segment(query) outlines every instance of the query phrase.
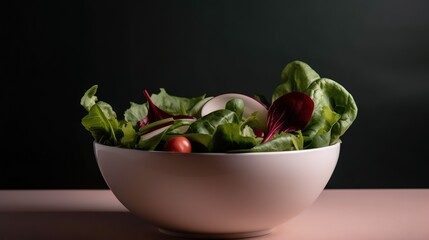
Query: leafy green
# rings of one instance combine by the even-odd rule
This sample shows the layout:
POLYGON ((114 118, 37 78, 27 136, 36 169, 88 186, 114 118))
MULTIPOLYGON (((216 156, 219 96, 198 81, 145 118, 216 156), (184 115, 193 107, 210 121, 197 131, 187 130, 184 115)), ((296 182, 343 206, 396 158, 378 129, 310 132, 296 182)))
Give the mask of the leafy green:
POLYGON ((200 118, 193 123, 189 126, 188 133, 198 133, 211 135, 215 132, 217 127, 224 124, 229 123, 239 123, 239 120, 235 112, 225 109, 221 109, 216 111, 215 111, 208 114, 200 118))
POLYGON ((288 93, 295 92, 304 92, 312 82, 320 78, 319 74, 314 71, 309 65, 301 61, 295 61, 290 62, 286 65, 281 74, 281 78, 283 81, 283 83, 277 86, 272 96, 272 102, 273 102, 280 97, 288 93))
POLYGON ((98 85, 94 85, 88 89, 84 94, 81 99, 80 104, 89 112, 92 106, 96 103, 98 99, 95 95, 97 91, 98 87, 98 85))
POLYGON ((254 95, 256 99, 268 107, 268 113, 267 124, 262 124, 256 112, 248 116, 243 116, 246 102, 241 99, 230 99, 222 109, 214 111, 201 117, 201 110, 205 103, 212 98, 205 95, 189 98, 174 96, 167 93, 165 89, 161 88, 159 93, 150 95, 144 88, 143 93, 147 101, 142 103, 130 102, 130 107, 124 111, 123 119, 118 119, 117 115, 110 104, 99 100, 97 96, 98 85, 91 86, 80 99, 80 103, 88 113, 81 119, 81 123, 91 134, 96 142, 108 145, 145 150, 162 150, 162 146, 169 138, 179 135, 184 136, 190 140, 194 151, 205 152, 265 152, 298 150, 322 147, 341 142, 341 138, 356 119, 358 111, 356 103, 352 96, 343 86, 331 79, 323 78, 307 64, 301 61, 292 61, 285 66, 281 73, 281 83, 275 88, 271 97, 271 104, 263 95, 254 95))
POLYGON ((173 118, 166 118, 155 122, 149 123, 149 124, 145 126, 140 128, 139 131, 140 134, 145 134, 152 131, 160 128, 169 124, 171 124, 175 121, 174 120, 173 118))
POLYGON ((180 115, 199 116, 200 111, 205 102, 211 98, 206 98, 205 95, 200 96, 191 98, 179 97, 168 94, 164 88, 160 88, 160 92, 157 94, 152 94, 150 97, 154 104, 163 110, 173 115, 180 115))
POLYGON ((98 101, 96 94, 98 85, 94 85, 86 91, 80 102, 83 107, 88 110, 88 114, 81 119, 81 123, 92 135, 95 141, 108 145, 123 145, 129 147, 133 147, 134 145, 136 134, 132 124, 125 123, 121 123, 117 119, 116 114, 110 104, 102 101, 98 101))
POLYGON ((142 150, 155 150, 162 140, 168 130, 168 128, 166 129, 152 137, 147 139, 139 138, 139 140, 135 147, 142 150))
POLYGON ((236 123, 224 123, 226 124, 219 125, 214 133, 211 141, 209 144, 209 152, 226 152, 237 149, 248 149, 253 147, 259 143, 254 137, 243 136, 240 129, 239 125, 236 123))
POLYGON ((140 127, 144 127, 144 125, 151 123, 168 118, 173 118, 176 116, 173 114, 165 111, 157 106, 153 101, 146 89, 144 89, 144 96, 146 97, 148 105, 148 113, 146 118, 140 122, 145 124, 143 125, 140 125, 140 127))
POLYGON ((182 135, 184 136, 190 140, 190 141, 194 143, 198 143, 202 145, 205 149, 207 151, 208 151, 209 145, 212 139, 212 135, 199 133, 186 133, 182 135))
POLYGON ((116 136, 116 132, 119 131, 119 124, 116 118, 108 119, 105 115, 102 109, 98 104, 94 104, 87 115, 83 117, 81 122, 84 127, 90 132, 96 141, 102 143, 110 145, 117 145, 118 141, 116 136))
POLYGON ((235 112, 238 118, 238 119, 242 119, 244 110, 244 102, 243 100, 238 98, 236 98, 229 100, 226 104, 225 109, 227 109, 231 111, 235 112))
POLYGON ((257 112, 254 112, 246 118, 241 121, 240 124, 240 129, 242 129, 247 126, 248 126, 253 129, 258 129, 260 125, 260 123, 257 117, 257 112))
POLYGON ((281 133, 274 135, 274 136, 270 141, 257 145, 252 148, 248 149, 242 148, 244 149, 238 149, 233 152, 267 152, 284 151, 299 150, 303 149, 302 143, 303 139, 302 135, 299 134, 295 135, 291 133, 287 133, 281 132, 281 133))
MULTIPOLYGON (((330 137, 328 145, 332 145, 340 141, 340 138, 352 124, 356 118, 358 109, 352 95, 341 85, 333 80, 326 78, 321 78, 311 84, 306 91, 313 100, 314 98, 315 108, 313 116, 310 122, 304 130, 303 132, 310 137, 319 136, 330 131, 330 137)), ((316 147, 321 147, 320 143, 313 146, 316 147)))
POLYGON ((137 122, 138 122, 147 116, 148 112, 147 105, 147 103, 139 104, 134 102, 130 102, 130 107, 125 111, 124 116, 125 121, 130 122, 131 122, 133 126, 136 126, 137 122))
POLYGON ((135 130, 132 123, 130 122, 126 122, 125 124, 121 125, 121 129, 124 135, 123 136, 120 140, 121 145, 128 148, 134 148, 138 135, 135 130))
POLYGON ((340 119, 341 115, 334 112, 327 106, 323 106, 321 111, 318 109, 314 112, 313 117, 307 126, 304 130, 304 134, 307 136, 305 142, 306 148, 316 148, 320 147, 329 146, 331 141, 331 130, 334 124, 340 119))
POLYGON ((189 127, 194 121, 195 120, 183 119, 176 119, 168 131, 168 134, 177 134, 182 135, 186 133, 189 128, 189 127))
POLYGON ((314 102, 314 110, 309 122, 302 131, 304 139, 304 148, 316 148, 331 145, 341 141, 340 138, 352 124, 356 118, 358 109, 356 103, 351 95, 343 86, 331 79, 326 78, 322 78, 306 63, 299 61, 294 61, 287 64, 282 73, 282 78, 283 82, 275 88, 274 92, 272 97, 273 101, 292 92, 302 92, 307 94, 314 102))

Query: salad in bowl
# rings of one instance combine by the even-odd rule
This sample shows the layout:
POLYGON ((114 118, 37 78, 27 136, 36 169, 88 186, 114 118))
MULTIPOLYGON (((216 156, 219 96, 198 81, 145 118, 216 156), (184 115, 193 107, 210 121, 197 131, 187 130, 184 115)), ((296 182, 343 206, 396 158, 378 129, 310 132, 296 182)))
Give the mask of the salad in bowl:
POLYGON ((356 118, 357 108, 353 96, 342 86, 333 80, 321 77, 303 61, 293 61, 286 65, 281 75, 282 81, 274 90, 270 100, 262 96, 249 96, 238 93, 227 93, 209 97, 204 95, 189 98, 170 95, 164 88, 158 93, 143 92, 146 101, 139 103, 132 102, 121 118, 117 116, 111 105, 96 98, 97 84, 89 88, 81 99, 81 104, 88 112, 82 119, 82 124, 92 135, 95 156, 102 175, 114 195, 132 213, 157 227, 160 232, 174 236, 209 239, 253 237, 271 233, 274 228, 290 219, 312 204, 319 196, 333 173, 340 153, 341 138, 356 118))

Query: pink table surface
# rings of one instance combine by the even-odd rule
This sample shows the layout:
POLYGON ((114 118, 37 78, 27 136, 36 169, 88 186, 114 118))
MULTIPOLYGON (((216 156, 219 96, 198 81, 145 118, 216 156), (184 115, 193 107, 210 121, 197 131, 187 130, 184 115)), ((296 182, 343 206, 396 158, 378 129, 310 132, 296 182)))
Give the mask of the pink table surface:
MULTIPOLYGON (((429 240, 429 189, 326 189, 313 205, 291 220, 279 226, 271 233, 262 237, 246 238, 253 240, 354 240, 429 240)), ((149 224, 130 213, 114 196, 110 190, 0 190, 0 240, 25 239, 124 239, 177 240, 183 238, 171 237, 159 232, 156 227, 149 224)))

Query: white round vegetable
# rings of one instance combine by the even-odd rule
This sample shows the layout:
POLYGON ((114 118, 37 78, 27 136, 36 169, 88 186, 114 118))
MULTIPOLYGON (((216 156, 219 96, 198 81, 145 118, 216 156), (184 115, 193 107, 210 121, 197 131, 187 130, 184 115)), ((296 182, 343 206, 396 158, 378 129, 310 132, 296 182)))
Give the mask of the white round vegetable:
POLYGON ((172 122, 165 125, 158 127, 160 128, 155 128, 151 130, 146 133, 141 135, 141 140, 146 140, 151 138, 161 133, 168 128, 174 123, 172 122))
POLYGON ((268 111, 265 105, 253 98, 243 94, 233 93, 225 93, 227 94, 222 94, 214 97, 206 103, 204 105, 201 110, 201 116, 204 116, 210 113, 221 109, 225 109, 226 103, 232 99, 242 99, 244 103, 244 108, 243 117, 245 118, 249 117, 253 113, 257 112, 257 118, 260 124, 260 129, 264 131, 266 127, 268 111))

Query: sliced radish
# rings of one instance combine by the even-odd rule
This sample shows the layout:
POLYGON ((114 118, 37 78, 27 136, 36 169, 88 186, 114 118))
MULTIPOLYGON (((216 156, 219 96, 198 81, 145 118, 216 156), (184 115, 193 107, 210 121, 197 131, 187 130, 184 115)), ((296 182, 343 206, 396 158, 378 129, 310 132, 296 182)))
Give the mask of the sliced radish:
POLYGON ((170 123, 170 125, 159 128, 146 133, 141 135, 141 140, 146 140, 151 138, 161 133, 166 129, 172 125, 170 123))
POLYGON ((265 130, 266 126, 268 111, 265 105, 253 98, 243 94, 233 93, 225 93, 227 94, 222 94, 214 97, 210 100, 202 107, 201 112, 201 116, 204 116, 216 110, 225 109, 226 104, 229 100, 237 98, 238 99, 242 99, 244 103, 244 109, 243 116, 244 118, 248 117, 255 112, 257 112, 257 118, 260 124, 260 129, 265 130))
POLYGON ((188 125, 184 125, 177 128, 173 130, 173 131, 181 133, 185 133, 189 127, 190 124, 196 120, 196 118, 192 117, 182 116, 184 117, 178 117, 177 119, 169 118, 164 119, 151 123, 140 129, 141 138, 142 140, 146 140, 155 136, 161 133, 165 130, 170 127, 177 121, 182 121, 186 123, 188 125))
POLYGON ((151 123, 140 129, 141 133, 141 136, 140 136, 142 140, 146 140, 151 138, 161 133, 166 129, 170 127, 174 122, 173 118, 167 118, 162 120, 161 120, 151 123))
POLYGON ((186 132, 189 128, 190 124, 191 124, 196 121, 196 118, 192 118, 182 117, 184 118, 179 118, 175 119, 176 122, 179 121, 183 122, 185 124, 181 126, 176 128, 172 129, 172 133, 178 134, 182 134, 186 133, 186 132))

